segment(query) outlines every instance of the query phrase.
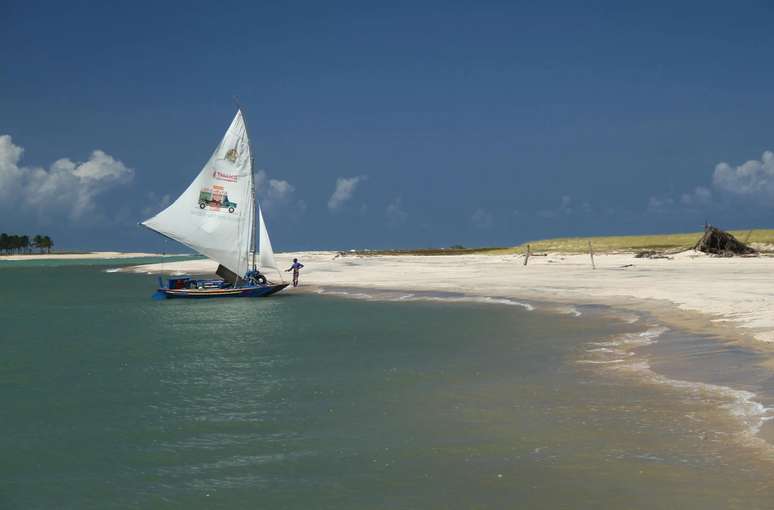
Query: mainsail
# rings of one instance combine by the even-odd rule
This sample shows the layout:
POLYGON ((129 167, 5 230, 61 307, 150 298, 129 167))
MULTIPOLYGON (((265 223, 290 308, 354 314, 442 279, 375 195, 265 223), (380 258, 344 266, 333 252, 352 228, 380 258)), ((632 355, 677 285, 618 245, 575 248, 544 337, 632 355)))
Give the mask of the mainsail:
POLYGON ((269 268, 279 271, 274 258, 274 255, 267 229, 260 206, 258 207, 259 217, 259 254, 260 252, 259 260, 259 264, 262 269, 269 268))
MULTIPOLYGON (((250 263, 249 254, 252 247, 252 235, 255 218, 253 196, 252 156, 243 116, 240 109, 236 114, 224 137, 205 166, 188 188, 169 207, 141 224, 185 245, 219 263, 240 276, 249 270, 250 263)), ((260 257, 263 264, 263 249, 260 257)))

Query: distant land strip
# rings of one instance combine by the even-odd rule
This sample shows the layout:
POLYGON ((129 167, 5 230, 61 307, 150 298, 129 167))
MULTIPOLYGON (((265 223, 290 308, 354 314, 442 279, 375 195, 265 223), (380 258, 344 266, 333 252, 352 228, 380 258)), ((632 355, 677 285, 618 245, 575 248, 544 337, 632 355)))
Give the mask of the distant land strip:
MULTIPOLYGON (((571 253, 587 253, 590 242, 595 252, 601 253, 628 252, 635 252, 643 250, 654 250, 668 252, 677 252, 691 249, 702 236, 703 232, 646 235, 568 237, 529 241, 517 246, 507 247, 480 247, 470 248, 458 245, 445 248, 430 248, 387 250, 369 250, 339 251, 340 256, 352 255, 371 256, 398 255, 450 255, 483 254, 499 255, 512 254, 524 254, 528 244, 532 252, 571 253)), ((743 242, 751 244, 762 253, 774 253, 774 229, 753 229, 749 230, 733 230, 728 232, 743 242)))

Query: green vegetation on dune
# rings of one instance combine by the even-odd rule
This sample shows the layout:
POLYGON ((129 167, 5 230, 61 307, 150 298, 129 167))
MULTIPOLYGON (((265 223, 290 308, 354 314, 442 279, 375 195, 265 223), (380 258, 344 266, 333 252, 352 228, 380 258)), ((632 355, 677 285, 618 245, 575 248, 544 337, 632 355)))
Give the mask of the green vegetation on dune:
MULTIPOLYGON (((595 251, 604 252, 650 250, 660 250, 677 251, 691 248, 702 237, 703 232, 654 235, 624 236, 612 236, 560 238, 532 241, 510 249, 497 250, 501 253, 506 252, 524 252, 528 243, 533 252, 587 252, 589 240, 595 251)), ((757 230, 735 230, 729 232, 741 241, 749 243, 774 244, 774 230, 768 229, 761 229, 757 230)))
MULTIPOLYGON (((367 250, 352 252, 339 252, 342 256, 351 255, 454 255, 477 254, 502 255, 525 253, 528 243, 533 253, 557 252, 570 253, 586 253, 590 241, 595 252, 632 252, 648 250, 674 252, 692 248, 702 236, 703 232, 649 235, 580 237, 547 239, 532 241, 513 247, 490 247, 468 248, 458 245, 447 248, 434 248, 395 250, 367 250)), ((757 229, 728 231, 739 240, 748 243, 774 245, 774 229, 757 229)))
POLYGON ((407 249, 383 250, 359 250, 347 252, 338 252, 342 256, 352 255, 367 256, 400 255, 422 255, 426 256, 433 255, 458 255, 488 253, 504 250, 511 250, 514 248, 498 248, 494 247, 474 248, 466 248, 460 245, 456 245, 448 248, 429 248, 407 249))

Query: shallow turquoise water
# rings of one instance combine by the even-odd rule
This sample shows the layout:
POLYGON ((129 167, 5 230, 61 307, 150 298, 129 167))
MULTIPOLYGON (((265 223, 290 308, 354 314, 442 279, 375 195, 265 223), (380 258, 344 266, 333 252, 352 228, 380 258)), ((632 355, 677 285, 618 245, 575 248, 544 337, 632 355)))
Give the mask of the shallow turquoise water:
POLYGON ((689 402, 664 389, 607 376, 582 363, 590 343, 638 329, 589 311, 580 318, 506 306, 468 304, 371 302, 288 292, 267 299, 152 302, 154 277, 104 272, 105 266, 81 265, 68 267, 0 268, 2 337, 0 344, 0 508, 144 508, 665 508, 770 508, 772 467, 752 450, 706 436, 734 432, 700 399, 689 402))

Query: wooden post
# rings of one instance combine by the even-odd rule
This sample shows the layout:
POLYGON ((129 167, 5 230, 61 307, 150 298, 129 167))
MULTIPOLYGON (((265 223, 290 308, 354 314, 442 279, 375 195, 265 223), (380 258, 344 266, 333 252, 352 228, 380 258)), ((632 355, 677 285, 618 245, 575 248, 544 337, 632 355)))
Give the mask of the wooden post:
POLYGON ((592 269, 595 269, 595 266, 594 257, 592 245, 590 240, 588 243, 589 249, 590 258, 591 258, 592 269))
POLYGON ((527 244, 526 252, 525 256, 524 265, 525 267, 527 265, 530 254, 530 246, 531 245, 527 244))

